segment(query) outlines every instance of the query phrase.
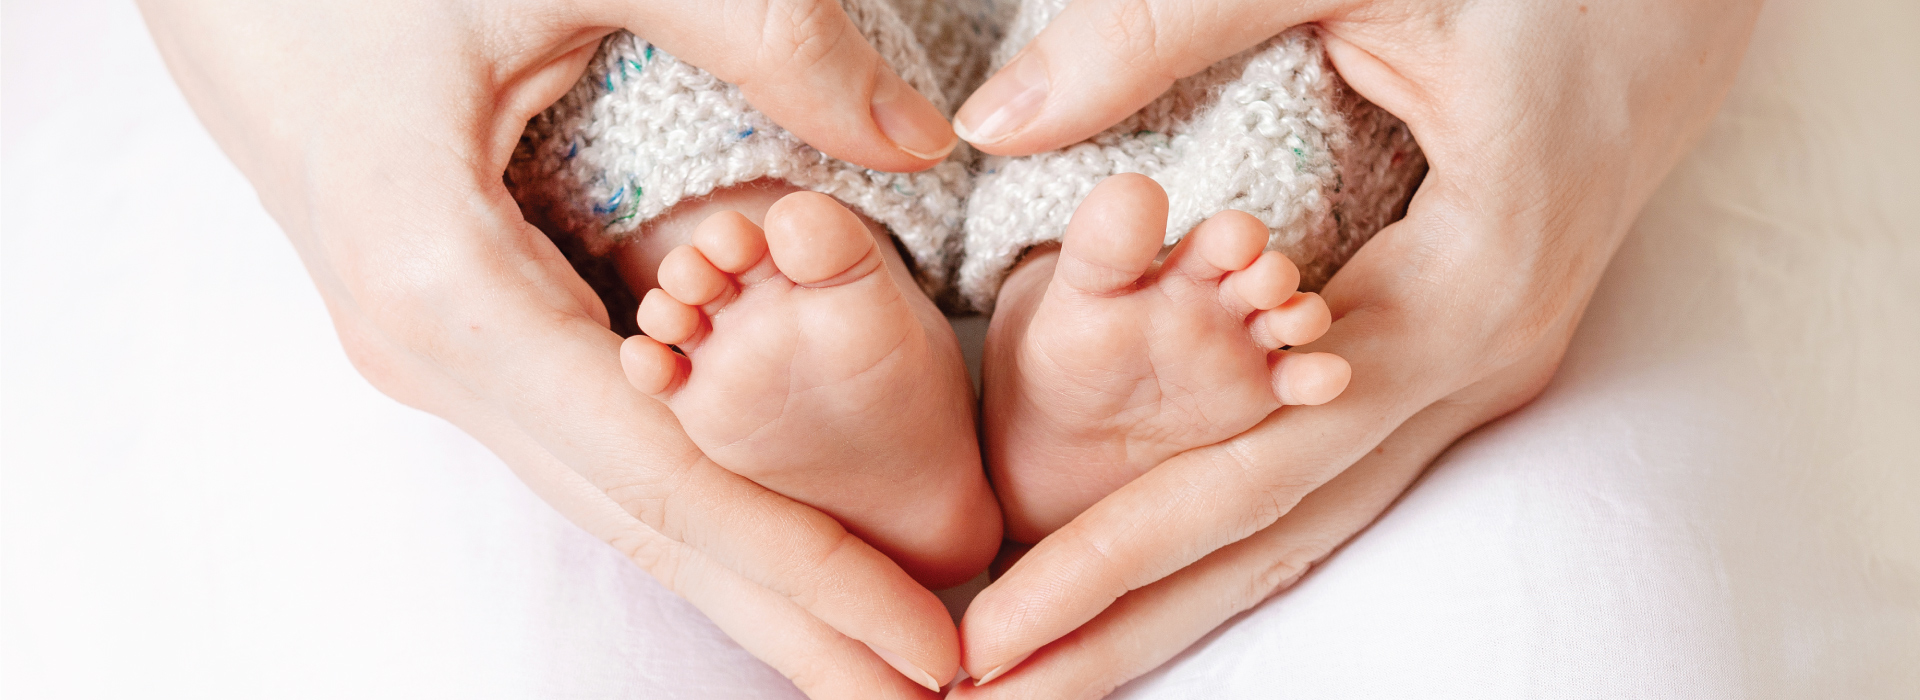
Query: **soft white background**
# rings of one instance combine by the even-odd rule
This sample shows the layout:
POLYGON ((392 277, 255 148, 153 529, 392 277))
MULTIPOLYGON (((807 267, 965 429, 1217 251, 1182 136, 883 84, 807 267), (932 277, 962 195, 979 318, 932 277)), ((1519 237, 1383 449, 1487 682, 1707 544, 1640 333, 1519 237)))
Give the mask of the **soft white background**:
MULTIPOLYGON (((490 454, 448 424, 385 400, 352 372, 293 253, 177 95, 129 3, 94 0, 4 2, 4 155, 0 525, 0 690, 10 697, 768 698, 797 694, 680 601, 529 495, 490 454)), ((1121 694, 1127 697, 1901 698, 1920 691, 1920 212, 1920 5, 1907 0, 1781 0, 1769 6, 1735 92, 1711 132, 1650 205, 1602 286, 1559 379, 1536 404, 1460 442, 1401 504, 1299 587, 1244 616, 1121 694)))

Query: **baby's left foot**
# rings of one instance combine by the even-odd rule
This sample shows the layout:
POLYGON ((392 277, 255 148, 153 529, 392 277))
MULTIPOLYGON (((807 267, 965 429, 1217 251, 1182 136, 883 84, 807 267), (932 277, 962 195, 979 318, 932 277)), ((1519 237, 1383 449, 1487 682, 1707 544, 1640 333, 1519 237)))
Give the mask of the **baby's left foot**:
POLYGON ((1059 250, 1031 253, 1003 284, 987 339, 983 420, 985 456, 1014 540, 1031 543, 1060 527, 1101 498, 1170 457, 1242 433, 1285 404, 1324 404, 1344 390, 1350 371, 1345 361, 1327 353, 1297 354, 1272 350, 1315 341, 1331 324, 1329 309, 1317 295, 1297 293, 1298 271, 1279 252, 1263 252, 1269 233, 1264 224, 1243 212, 1227 211, 1198 226, 1158 264, 1168 207, 1164 191, 1148 177, 1121 174, 1100 184, 1077 210, 1059 250))
POLYGON ((648 336, 630 337, 622 347, 622 363, 633 385, 667 404, 687 434, 715 462, 770 489, 829 513, 928 587, 955 586, 983 570, 1000 543, 999 516, 978 462, 969 379, 951 327, 919 289, 891 245, 852 212, 823 194, 800 192, 787 195, 765 211, 765 229, 731 210, 710 217, 658 267, 660 288, 647 293, 636 318, 648 336))

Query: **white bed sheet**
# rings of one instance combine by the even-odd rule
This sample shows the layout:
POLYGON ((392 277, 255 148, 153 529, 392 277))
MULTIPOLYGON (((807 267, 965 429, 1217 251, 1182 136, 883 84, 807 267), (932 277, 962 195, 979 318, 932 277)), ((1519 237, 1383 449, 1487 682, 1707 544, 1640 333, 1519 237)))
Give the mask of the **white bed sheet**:
MULTIPOLYGON (((179 98, 127 2, 5 2, 0 199, 0 469, 0 690, 12 697, 772 698, 798 695, 781 677, 734 646, 698 613, 532 497, 489 453, 449 425, 380 397, 351 370, 293 253, 179 98)), ((1920 685, 1920 241, 1919 5, 1903 0, 1784 0, 1771 4, 1726 111, 1645 212, 1602 286, 1559 377, 1536 404, 1463 440, 1380 522, 1292 591, 1248 613, 1118 695, 1130 698, 1910 697, 1920 685)))

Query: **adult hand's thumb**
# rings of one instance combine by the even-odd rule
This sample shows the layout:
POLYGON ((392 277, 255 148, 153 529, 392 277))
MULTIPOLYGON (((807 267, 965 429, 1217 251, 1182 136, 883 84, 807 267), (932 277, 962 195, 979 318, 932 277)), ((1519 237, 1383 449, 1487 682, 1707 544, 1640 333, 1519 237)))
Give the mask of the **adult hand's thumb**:
POLYGON ((737 2, 601 0, 593 14, 625 27, 675 56, 741 88, 745 98, 776 123, 828 155, 878 170, 901 172, 922 170, 942 160, 958 142, 944 116, 887 65, 835 0, 768 0, 737 2))
POLYGON ((984 152, 1002 155, 1023 155, 1062 147, 1085 139, 1122 120, 1164 93, 1174 82, 1328 11, 1340 0, 1074 0, 1010 62, 971 95, 954 117, 960 136, 984 152))

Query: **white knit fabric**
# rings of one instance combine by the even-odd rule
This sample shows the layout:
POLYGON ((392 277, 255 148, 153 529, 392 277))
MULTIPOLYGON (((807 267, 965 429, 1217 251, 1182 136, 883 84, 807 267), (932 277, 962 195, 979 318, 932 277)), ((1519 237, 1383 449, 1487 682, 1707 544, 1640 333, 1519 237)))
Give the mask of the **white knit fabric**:
MULTIPOLYGON (((1251 213, 1271 228, 1270 248, 1285 252, 1301 267, 1303 286, 1316 290, 1372 234, 1399 216, 1426 163, 1403 123, 1349 91, 1330 66, 1312 29, 1299 27, 1179 82, 1155 102, 1091 139, 1062 150, 1025 157, 985 156, 979 164, 965 223, 965 256, 958 282, 962 296, 975 308, 988 310, 1008 270, 1032 245, 1060 239, 1075 208, 1097 183, 1114 174, 1132 172, 1151 176, 1168 191, 1170 209, 1166 240, 1169 245, 1210 216, 1231 208, 1251 213)), ((995 57, 994 68, 1004 65, 1065 6, 1066 0, 1030 0, 1021 7, 995 57)))
MULTIPOLYGON (((589 254, 599 255, 681 201, 736 184, 771 178, 833 196, 888 227, 915 261, 921 283, 936 295, 944 289, 957 256, 957 237, 967 185, 969 149, 963 147, 931 170, 905 174, 874 171, 829 157, 808 146, 750 106, 736 88, 622 30, 605 39, 580 82, 557 103, 529 123, 507 172, 508 184, 530 220, 554 235, 578 238, 589 254)), ((970 87, 947 84, 953 79, 978 80, 995 25, 985 4, 910 0, 843 0, 849 16, 895 71, 949 115, 952 97, 970 87), (929 53, 922 38, 939 46, 929 53)))
MULTIPOLYGON (((1332 70, 1312 29, 1293 30, 1177 83, 1156 102, 1085 143, 1034 156, 981 158, 964 146, 932 170, 909 174, 883 173, 833 159, 807 146, 748 105, 738 90, 622 31, 606 39, 582 81, 558 103, 530 123, 508 172, 509 184, 530 218, 553 234, 576 238, 596 256, 681 200, 766 177, 831 195, 889 227, 912 258, 927 292, 954 307, 988 310, 1008 269, 1033 245, 1059 239, 1076 205, 1105 177, 1124 172, 1146 173, 1167 188, 1171 205, 1167 243, 1217 212, 1235 208, 1253 214, 1273 229, 1269 247, 1287 252, 1302 269, 1303 287, 1316 290, 1372 233, 1399 216, 1426 163, 1404 125, 1348 90, 1332 70)), ((998 0, 841 0, 849 15, 901 76, 947 113, 986 77, 988 67, 1003 65, 1063 8, 1066 0, 1026 0, 1016 5, 998 0)))

